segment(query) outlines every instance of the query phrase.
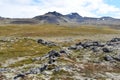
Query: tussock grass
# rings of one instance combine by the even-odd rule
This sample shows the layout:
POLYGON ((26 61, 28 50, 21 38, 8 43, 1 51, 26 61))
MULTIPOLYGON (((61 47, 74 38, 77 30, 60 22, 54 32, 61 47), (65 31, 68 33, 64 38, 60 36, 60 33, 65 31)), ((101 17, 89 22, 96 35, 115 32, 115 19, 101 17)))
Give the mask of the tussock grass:
POLYGON ((58 47, 57 46, 51 47, 46 46, 39 44, 35 41, 30 39, 21 39, 16 42, 13 43, 5 42, 1 47, 4 49, 0 50, 0 61, 2 62, 6 60, 11 58, 24 57, 26 56, 31 57, 41 56, 45 54, 51 50, 54 49, 58 49, 58 47))

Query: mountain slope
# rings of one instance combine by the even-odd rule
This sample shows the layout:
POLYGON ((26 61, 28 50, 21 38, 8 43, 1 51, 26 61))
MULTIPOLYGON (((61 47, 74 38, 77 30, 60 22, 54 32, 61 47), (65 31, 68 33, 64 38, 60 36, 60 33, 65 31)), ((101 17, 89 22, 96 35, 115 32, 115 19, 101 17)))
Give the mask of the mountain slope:
POLYGON ((102 25, 106 26, 110 26, 120 28, 119 26, 120 24, 120 19, 116 19, 111 17, 105 17, 107 16, 99 18, 87 17, 83 17, 81 16, 77 13, 73 13, 65 15, 62 14, 55 11, 53 12, 49 12, 43 15, 36 16, 32 18, 6 18, 0 17, 0 24, 57 24, 64 25, 62 24, 77 25, 97 25, 104 26, 102 25))
POLYGON ((66 23, 68 21, 65 20, 63 15, 54 11, 55 12, 49 12, 41 16, 37 16, 32 19, 36 19, 40 21, 40 23, 48 23, 57 24, 62 23, 66 23))
POLYGON ((81 24, 96 25, 102 25, 115 26, 113 25, 118 26, 120 25, 120 19, 116 19, 111 17, 103 17, 99 18, 87 17, 83 17, 81 16, 77 13, 73 13, 65 15, 63 15, 59 13, 54 11, 55 12, 49 12, 43 15, 37 16, 32 19, 39 20, 41 24, 42 21, 42 23, 46 23, 59 24, 75 24, 73 25, 77 24, 81 24))

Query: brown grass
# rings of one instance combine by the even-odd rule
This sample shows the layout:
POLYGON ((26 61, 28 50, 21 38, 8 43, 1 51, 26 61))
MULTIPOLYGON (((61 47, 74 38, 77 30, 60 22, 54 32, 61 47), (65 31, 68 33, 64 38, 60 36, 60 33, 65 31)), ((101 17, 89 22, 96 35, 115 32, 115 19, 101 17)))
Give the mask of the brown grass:
POLYGON ((86 26, 71 27, 67 27, 58 25, 11 25, 7 26, 0 26, 0 36, 16 36, 29 37, 27 36, 34 37, 38 37, 36 36, 45 37, 51 37, 66 36, 70 36, 85 35, 89 35, 93 34, 91 35, 98 34, 119 34, 120 32, 119 30, 112 29, 108 27, 103 27, 99 28, 101 27, 86 26))

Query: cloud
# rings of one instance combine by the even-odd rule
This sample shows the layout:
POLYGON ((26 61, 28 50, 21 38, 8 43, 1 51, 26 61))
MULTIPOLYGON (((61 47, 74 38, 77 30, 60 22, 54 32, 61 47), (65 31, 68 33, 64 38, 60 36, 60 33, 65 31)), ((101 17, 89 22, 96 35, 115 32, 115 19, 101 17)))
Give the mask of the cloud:
POLYGON ((61 0, 1 0, 0 3, 0 16, 7 17, 34 17, 34 16, 43 14, 50 11, 55 11, 59 12, 63 14, 67 14, 73 12, 77 12, 81 15, 83 16, 94 17, 106 16, 119 17, 120 19, 120 8, 116 7, 112 5, 110 5, 107 3, 105 3, 105 0, 63 0, 65 1, 61 0))
POLYGON ((33 1, 29 0, 1 0, 0 7, 0 12, 1 10, 0 15, 0 16, 7 17, 14 17, 12 18, 18 17, 22 18, 23 17, 27 17, 25 18, 29 17, 32 17, 36 15, 36 13, 39 13, 40 12, 39 7, 32 5, 33 1))

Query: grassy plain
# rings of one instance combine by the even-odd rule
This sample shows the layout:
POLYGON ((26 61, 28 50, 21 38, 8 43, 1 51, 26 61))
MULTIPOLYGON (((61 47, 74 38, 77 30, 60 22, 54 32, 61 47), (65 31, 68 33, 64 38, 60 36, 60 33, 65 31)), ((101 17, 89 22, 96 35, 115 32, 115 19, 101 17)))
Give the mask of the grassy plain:
POLYGON ((82 36, 86 35, 90 36, 88 35, 101 34, 120 34, 120 30, 112 29, 108 27, 98 26, 99 27, 95 26, 78 26, 74 27, 73 25, 73 27, 57 25, 51 25, 45 24, 47 25, 12 25, 4 26, 0 26, 0 36, 10 36, 25 37, 56 37, 71 36, 82 36))

